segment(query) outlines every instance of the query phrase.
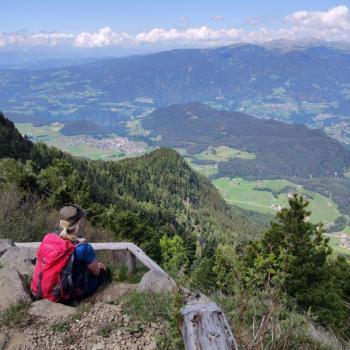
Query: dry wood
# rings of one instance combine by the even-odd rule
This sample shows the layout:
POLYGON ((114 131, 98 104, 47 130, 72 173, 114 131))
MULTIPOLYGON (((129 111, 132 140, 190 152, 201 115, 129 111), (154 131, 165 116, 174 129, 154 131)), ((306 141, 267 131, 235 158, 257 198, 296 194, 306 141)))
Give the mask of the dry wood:
POLYGON ((216 304, 205 296, 200 294, 193 297, 188 300, 186 305, 182 309, 181 313, 183 317, 182 333, 186 350, 234 350, 238 349, 236 342, 226 318, 224 314, 216 304))

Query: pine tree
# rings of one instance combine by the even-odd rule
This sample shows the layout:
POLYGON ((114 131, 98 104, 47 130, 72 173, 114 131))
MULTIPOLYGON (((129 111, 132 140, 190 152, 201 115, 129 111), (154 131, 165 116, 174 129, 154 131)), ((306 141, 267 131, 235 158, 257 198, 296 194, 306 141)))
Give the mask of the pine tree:
POLYGON ((256 260, 268 260, 272 255, 281 263, 265 273, 270 277, 278 275, 284 276, 282 288, 299 307, 306 311, 311 311, 318 319, 321 324, 342 329, 349 315, 349 311, 342 296, 343 294, 340 283, 336 279, 331 257, 332 251, 328 244, 329 239, 324 237, 324 230, 322 224, 314 224, 309 221, 310 212, 306 210, 308 203, 301 195, 296 195, 288 201, 291 208, 285 208, 277 214, 277 221, 273 222, 261 241, 252 243, 248 246, 246 260, 249 266, 256 266, 256 260))

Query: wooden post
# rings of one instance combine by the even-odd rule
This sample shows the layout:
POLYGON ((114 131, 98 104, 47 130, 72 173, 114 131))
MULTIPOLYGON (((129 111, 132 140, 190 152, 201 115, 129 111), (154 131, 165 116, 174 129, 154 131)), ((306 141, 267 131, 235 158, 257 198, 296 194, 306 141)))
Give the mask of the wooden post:
POLYGON ((128 249, 126 255, 127 259, 128 273, 131 274, 133 274, 135 272, 136 268, 136 259, 134 254, 129 250, 128 249))

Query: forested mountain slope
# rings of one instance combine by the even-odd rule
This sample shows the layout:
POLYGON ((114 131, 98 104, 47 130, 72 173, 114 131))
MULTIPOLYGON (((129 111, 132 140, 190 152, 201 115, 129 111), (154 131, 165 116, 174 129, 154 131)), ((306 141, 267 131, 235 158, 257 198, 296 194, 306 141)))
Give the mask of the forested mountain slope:
MULTIPOLYGON (((91 161, 77 159, 42 144, 33 144, 23 138, 16 130, 13 124, 1 116, 0 134, 13 134, 16 141, 12 148, 5 143, 0 144, 2 158, 0 162, 0 186, 4 189, 13 183, 26 193, 40 198, 40 203, 45 205, 52 211, 67 202, 76 202, 88 209, 90 221, 97 227, 102 227, 109 231, 115 239, 131 240, 140 245, 153 257, 160 260, 159 241, 163 235, 182 235, 192 260, 208 241, 234 241, 238 239, 252 237, 261 231, 261 226, 250 219, 243 216, 241 212, 227 205, 209 180, 193 171, 177 152, 167 149, 160 149, 142 157, 115 162, 91 161), (26 163, 15 160, 18 148, 29 149, 22 157, 26 163)), ((32 232, 28 231, 27 235, 16 239, 38 239, 43 232, 32 232)), ((17 233, 3 230, 0 235, 14 235, 17 233)))
POLYGON ((224 146, 250 153, 250 158, 235 157, 231 159, 219 162, 218 167, 219 172, 218 176, 241 176, 247 178, 275 178, 299 176, 300 177, 341 176, 350 165, 350 153, 343 145, 329 137, 319 130, 312 130, 302 125, 288 124, 273 120, 262 120, 243 113, 218 110, 203 104, 194 103, 179 105, 174 105, 154 111, 145 118, 142 123, 143 127, 151 132, 149 136, 157 139, 156 144, 165 147, 183 148, 191 155, 199 154, 211 148, 224 146))

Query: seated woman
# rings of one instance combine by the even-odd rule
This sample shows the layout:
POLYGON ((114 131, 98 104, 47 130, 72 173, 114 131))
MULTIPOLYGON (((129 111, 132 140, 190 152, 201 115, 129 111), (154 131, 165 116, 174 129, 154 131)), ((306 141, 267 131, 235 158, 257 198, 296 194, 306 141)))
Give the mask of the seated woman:
POLYGON ((59 235, 62 239, 71 241, 75 245, 74 252, 74 260, 72 270, 72 278, 76 296, 76 298, 84 298, 93 294, 100 285, 111 281, 111 274, 109 269, 102 263, 97 261, 95 252, 91 244, 87 243, 85 239, 82 236, 86 221, 86 211, 76 204, 72 204, 63 207, 60 211, 59 215, 60 221, 60 231, 59 235))
POLYGON ((82 299, 91 295, 95 292, 100 285, 111 281, 111 274, 109 269, 103 264, 97 261, 95 252, 91 244, 87 243, 82 234, 85 225, 86 213, 79 205, 73 204, 64 206, 59 212, 60 228, 59 232, 46 234, 38 250, 36 264, 33 278, 31 288, 33 296, 37 299, 45 298, 57 302, 65 302, 82 299))

